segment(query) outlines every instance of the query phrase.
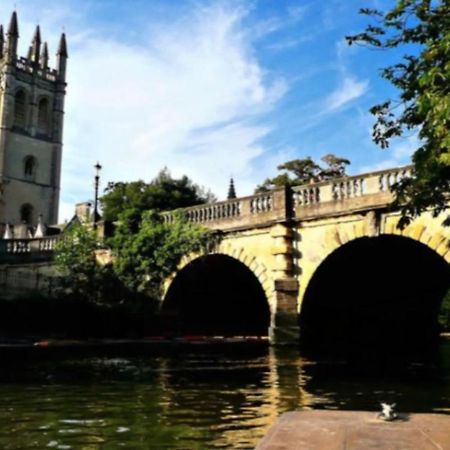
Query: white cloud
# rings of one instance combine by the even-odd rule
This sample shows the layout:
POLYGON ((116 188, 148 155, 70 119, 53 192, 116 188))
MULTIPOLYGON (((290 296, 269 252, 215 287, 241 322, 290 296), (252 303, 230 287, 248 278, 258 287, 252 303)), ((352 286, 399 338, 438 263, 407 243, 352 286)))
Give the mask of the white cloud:
POLYGON ((340 86, 328 96, 325 102, 326 110, 329 111, 333 111, 338 109, 355 99, 361 97, 367 90, 369 84, 368 80, 359 81, 351 76, 346 76, 343 80, 340 86))
MULTIPOLYGON (((98 159, 103 166, 102 181, 149 179, 166 165, 176 177, 185 173, 196 182, 210 188, 219 196, 225 196, 230 175, 234 175, 240 194, 248 194, 262 176, 251 168, 252 161, 266 152, 261 140, 272 130, 264 120, 265 114, 273 109, 278 99, 287 91, 285 80, 270 80, 254 56, 251 37, 243 31, 242 21, 246 13, 245 9, 215 4, 212 8, 197 7, 186 16, 172 23, 150 24, 145 34, 152 38, 132 45, 118 41, 91 29, 80 18, 64 20, 65 7, 41 17, 41 27, 44 34, 59 34, 60 29, 55 33, 54 18, 58 17, 66 26, 69 48, 68 85, 66 105, 61 212, 61 219, 69 217, 73 211, 73 203, 92 198, 93 166, 98 159)), ((22 25, 27 31, 32 29, 30 14, 23 14, 22 25)))

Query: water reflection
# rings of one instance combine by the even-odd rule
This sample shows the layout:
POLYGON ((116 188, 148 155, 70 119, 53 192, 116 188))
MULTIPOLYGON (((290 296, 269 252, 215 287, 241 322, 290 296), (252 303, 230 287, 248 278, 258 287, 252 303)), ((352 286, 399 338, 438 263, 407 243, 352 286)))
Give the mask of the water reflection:
POLYGON ((440 357, 426 362, 410 359, 396 368, 391 363, 351 364, 343 360, 336 361, 307 358, 296 350, 263 348, 244 351, 236 348, 169 351, 165 350, 132 356, 112 354, 34 360, 25 358, 15 361, 3 360, 0 372, 0 449, 46 448, 71 449, 129 448, 138 449, 204 449, 221 448, 252 449, 280 413, 289 410, 313 408, 376 410, 381 400, 396 401, 402 411, 429 411, 450 413, 450 341, 442 346, 440 357))

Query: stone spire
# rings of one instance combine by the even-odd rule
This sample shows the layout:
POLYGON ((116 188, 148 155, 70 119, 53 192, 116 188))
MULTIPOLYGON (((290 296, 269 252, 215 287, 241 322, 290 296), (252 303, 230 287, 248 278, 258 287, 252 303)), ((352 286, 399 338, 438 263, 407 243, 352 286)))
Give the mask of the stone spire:
POLYGON ((15 10, 12 14, 9 25, 7 35, 6 56, 8 64, 15 61, 17 57, 17 46, 18 42, 19 34, 17 14, 15 10))
POLYGON ((60 80, 64 81, 66 77, 66 71, 68 55, 67 49, 67 45, 65 33, 62 33, 60 40, 58 49, 57 54, 57 68, 59 75, 60 80))
POLYGON ((32 42, 32 53, 31 58, 33 62, 37 64, 39 63, 41 42, 41 37, 40 28, 38 24, 36 27, 34 36, 32 42))
POLYGON ((48 67, 49 55, 48 51, 48 47, 47 42, 45 42, 41 53, 40 60, 40 64, 41 66, 45 71, 48 67))
POLYGON ((0 24, 0 59, 4 58, 3 57, 4 46, 5 42, 4 35, 3 25, 0 24))
POLYGON ((230 178, 230 183, 227 198, 228 200, 233 199, 237 198, 234 185, 234 181, 233 178, 230 178))
POLYGON ((18 22, 17 15, 16 11, 13 11, 10 21, 8 29, 8 36, 18 38, 19 36, 18 22))

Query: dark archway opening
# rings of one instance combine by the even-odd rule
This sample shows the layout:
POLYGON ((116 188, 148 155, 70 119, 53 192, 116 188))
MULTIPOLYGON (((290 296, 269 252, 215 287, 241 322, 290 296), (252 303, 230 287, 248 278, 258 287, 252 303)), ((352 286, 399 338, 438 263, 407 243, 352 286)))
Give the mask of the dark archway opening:
POLYGON ((270 322, 270 310, 264 291, 255 275, 245 265, 233 258, 223 255, 209 255, 197 259, 181 270, 172 283, 168 291, 162 307, 161 315, 163 324, 163 332, 177 335, 216 336, 267 336, 270 322))
POLYGON ((448 265, 444 259, 425 245, 411 239, 397 236, 385 235, 373 238, 361 238, 344 245, 333 253, 323 262, 314 275, 306 291, 300 315, 301 339, 304 347, 326 349, 365 347, 369 345, 386 349, 401 347, 405 344, 423 347, 436 339, 439 333, 438 316, 441 302, 449 286, 450 274, 448 265))

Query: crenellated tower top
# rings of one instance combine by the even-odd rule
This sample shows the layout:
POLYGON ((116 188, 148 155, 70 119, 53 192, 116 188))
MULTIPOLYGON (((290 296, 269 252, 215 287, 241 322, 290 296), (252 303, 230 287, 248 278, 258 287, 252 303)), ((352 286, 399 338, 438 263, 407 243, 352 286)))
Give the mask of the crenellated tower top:
POLYGON ((40 27, 37 25, 28 53, 26 57, 19 57, 17 51, 19 32, 18 20, 16 10, 12 14, 5 38, 2 24, 0 27, 0 66, 7 66, 15 71, 32 75, 50 82, 65 82, 68 55, 66 37, 62 32, 56 57, 56 68, 49 68, 49 55, 47 43, 42 44, 40 27))

